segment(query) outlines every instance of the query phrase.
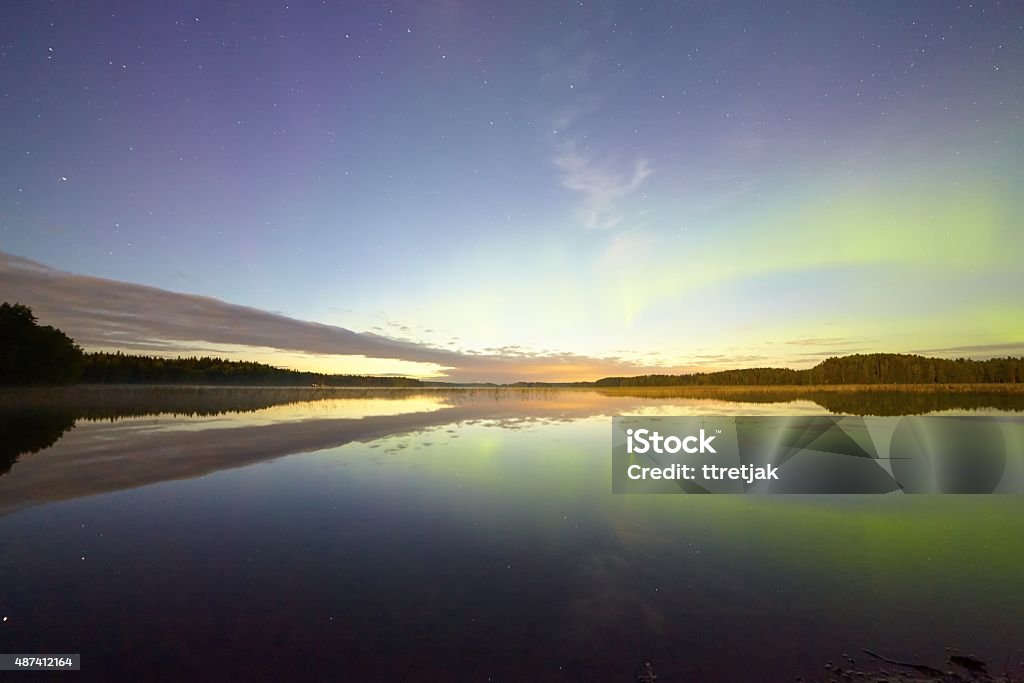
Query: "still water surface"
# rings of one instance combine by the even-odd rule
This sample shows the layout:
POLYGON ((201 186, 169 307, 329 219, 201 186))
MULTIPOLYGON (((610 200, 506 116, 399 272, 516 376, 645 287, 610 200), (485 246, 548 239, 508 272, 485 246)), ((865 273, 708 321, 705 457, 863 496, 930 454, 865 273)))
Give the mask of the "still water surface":
MULTIPOLYGON (((96 420, 96 407, 12 412, 3 417, 8 471, 0 477, 0 643, 0 652, 82 653, 83 679, 255 680, 635 680, 636 667, 649 660, 662 680, 786 680, 821 677, 824 663, 865 647, 897 657, 942 662, 946 645, 998 662, 1020 659, 1024 611, 1024 496, 615 496, 609 491, 612 414, 707 415, 824 414, 829 409, 807 399, 773 403, 567 391, 337 391, 334 398, 195 415, 162 413, 96 420)), ((957 409, 1001 414, 982 402, 957 409)))

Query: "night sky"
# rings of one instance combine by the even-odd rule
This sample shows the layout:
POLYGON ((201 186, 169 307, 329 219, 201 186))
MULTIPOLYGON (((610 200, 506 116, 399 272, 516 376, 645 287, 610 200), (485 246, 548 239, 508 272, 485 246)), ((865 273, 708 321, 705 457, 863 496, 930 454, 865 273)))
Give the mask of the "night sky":
POLYGON ((981 357, 1022 353, 1024 343, 1024 4, 1017 2, 616 3, 612 2, 29 2, 0 4, 0 297, 20 300, 88 347, 164 353, 207 352, 294 367, 471 379, 591 379, 608 374, 768 365, 808 366, 829 355, 881 351, 981 357))

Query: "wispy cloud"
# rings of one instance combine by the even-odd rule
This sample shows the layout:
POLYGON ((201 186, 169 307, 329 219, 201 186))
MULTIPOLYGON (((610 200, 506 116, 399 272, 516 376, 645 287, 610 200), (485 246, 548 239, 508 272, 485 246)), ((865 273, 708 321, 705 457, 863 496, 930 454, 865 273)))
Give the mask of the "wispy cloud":
POLYGON ((848 345, 854 340, 838 337, 826 337, 810 338, 805 337, 801 338, 796 338, 784 341, 783 343, 788 345, 805 346, 827 346, 848 345))
POLYGON ((1024 349, 1024 341, 987 344, 966 345, 942 348, 919 349, 911 352, 923 354, 935 354, 943 356, 961 356, 975 358, 988 358, 1020 354, 1024 349))
POLYGON ((620 206, 621 201, 634 193, 653 172, 649 159, 640 157, 626 164, 617 164, 610 160, 598 160, 579 149, 579 145, 572 139, 560 145, 553 159, 553 163, 559 171, 563 186, 582 195, 582 202, 578 210, 580 220, 585 227, 607 229, 620 225, 624 219, 620 206))
MULTIPOLYGON (((601 42, 591 32, 577 30, 569 33, 562 40, 539 51, 536 55, 545 110, 540 114, 550 127, 550 141, 553 151, 552 162, 564 187, 580 195, 580 204, 577 211, 580 222, 588 228, 607 229, 620 225, 626 218, 621 209, 620 203, 637 190, 652 173, 650 158, 640 155, 630 159, 595 153, 586 141, 598 140, 591 130, 588 136, 588 118, 602 110, 602 100, 591 86, 593 81, 600 79, 601 51, 595 46, 601 42)), ((607 15, 597 22, 603 32, 614 26, 607 15)))

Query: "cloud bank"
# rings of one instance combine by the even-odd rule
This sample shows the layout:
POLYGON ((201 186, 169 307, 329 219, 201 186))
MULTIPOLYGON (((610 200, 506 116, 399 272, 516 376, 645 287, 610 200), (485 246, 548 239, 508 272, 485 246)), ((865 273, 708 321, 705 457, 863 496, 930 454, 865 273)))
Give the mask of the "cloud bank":
POLYGON ((293 318, 250 307, 228 303, 212 297, 184 294, 147 286, 59 271, 22 257, 0 252, 0 299, 29 305, 41 322, 61 328, 86 349, 119 349, 126 352, 170 355, 213 352, 209 345, 261 348, 314 356, 355 356, 430 364, 446 381, 558 381, 587 380, 615 374, 639 374, 646 369, 618 358, 596 358, 567 353, 533 354, 516 349, 506 349, 508 353, 478 353, 453 351, 293 318))

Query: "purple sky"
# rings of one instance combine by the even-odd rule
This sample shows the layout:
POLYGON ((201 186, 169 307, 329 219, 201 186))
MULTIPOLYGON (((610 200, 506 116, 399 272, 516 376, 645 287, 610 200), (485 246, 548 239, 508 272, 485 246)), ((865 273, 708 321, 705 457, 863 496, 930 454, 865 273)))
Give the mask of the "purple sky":
POLYGON ((998 355, 1024 344, 1023 199, 1024 6, 1019 3, 897 2, 700 3, 586 2, 491 3, 429 0, 405 3, 9 2, 0 7, 0 237, 7 300, 16 294, 91 347, 171 353, 205 350, 297 367, 486 379, 580 377, 657 369, 810 364, 836 352, 925 350, 944 355, 998 355), (41 274, 18 257, 86 279, 41 274))

